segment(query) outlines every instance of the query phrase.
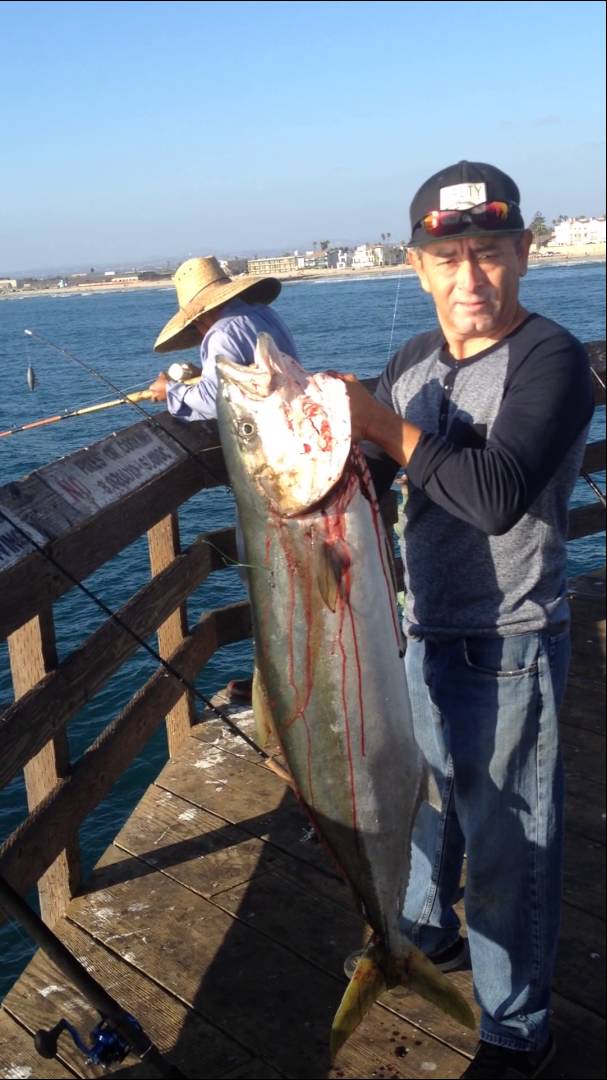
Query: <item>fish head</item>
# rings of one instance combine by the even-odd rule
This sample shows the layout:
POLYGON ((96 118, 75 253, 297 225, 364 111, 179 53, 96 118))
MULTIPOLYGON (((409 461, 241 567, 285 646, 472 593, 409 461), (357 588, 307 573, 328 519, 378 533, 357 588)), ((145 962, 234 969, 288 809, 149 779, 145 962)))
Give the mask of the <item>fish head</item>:
POLYGON ((292 517, 304 513, 321 501, 342 477, 351 448, 350 412, 346 385, 333 376, 307 373, 296 360, 279 350, 269 334, 259 334, 253 364, 245 366, 220 356, 217 361, 218 383, 217 411, 222 442, 232 481, 235 465, 241 478, 254 488, 257 495, 279 516, 292 517))

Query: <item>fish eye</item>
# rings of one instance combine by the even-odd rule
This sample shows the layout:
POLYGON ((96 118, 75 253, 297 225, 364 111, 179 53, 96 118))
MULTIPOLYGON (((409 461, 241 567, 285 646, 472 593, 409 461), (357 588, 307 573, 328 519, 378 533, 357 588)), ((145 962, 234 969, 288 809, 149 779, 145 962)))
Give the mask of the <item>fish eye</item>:
POLYGON ((238 427, 238 435, 246 441, 251 440, 256 434, 256 426, 250 419, 240 420, 238 427))

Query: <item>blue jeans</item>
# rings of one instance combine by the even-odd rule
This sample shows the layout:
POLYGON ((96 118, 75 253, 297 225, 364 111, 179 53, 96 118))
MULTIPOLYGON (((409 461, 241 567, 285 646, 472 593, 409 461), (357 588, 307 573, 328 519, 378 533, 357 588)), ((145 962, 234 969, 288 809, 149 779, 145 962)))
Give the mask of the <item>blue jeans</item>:
POLYGON ((501 638, 470 638, 445 641, 410 639, 407 646, 406 666, 416 738, 437 779, 442 800, 441 811, 423 803, 413 831, 412 869, 403 912, 403 931, 427 954, 441 949, 455 942, 460 924, 452 906, 461 897, 460 878, 465 853, 467 858, 465 906, 476 998, 482 1009, 480 1036, 485 1041, 516 1050, 537 1050, 547 1040, 550 990, 559 927, 562 863, 563 776, 556 717, 564 694, 570 655, 569 629, 561 628, 501 638))

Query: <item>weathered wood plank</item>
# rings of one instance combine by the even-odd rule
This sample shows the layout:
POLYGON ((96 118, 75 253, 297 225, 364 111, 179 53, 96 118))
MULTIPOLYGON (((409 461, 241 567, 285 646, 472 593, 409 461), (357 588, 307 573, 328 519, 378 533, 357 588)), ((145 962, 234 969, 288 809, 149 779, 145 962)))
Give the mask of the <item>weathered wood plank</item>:
MULTIPOLYGON (((151 572, 153 576, 158 575, 175 561, 180 553, 179 527, 178 518, 175 512, 158 522, 148 533, 148 542, 151 572)), ((170 757, 173 757, 179 746, 187 736, 195 719, 194 695, 187 689, 166 716, 167 738, 170 757)), ((186 605, 182 602, 158 628, 158 653, 165 659, 172 655, 183 643, 188 633, 186 605)))
POLYGON ((601 1016, 605 1017, 606 954, 605 920, 582 910, 578 907, 563 903, 561 929, 553 987, 556 992, 571 1001, 601 1016))
MULTIPOLYGON (((138 1019, 148 1035, 171 1064, 183 1070, 185 1075, 214 1078, 246 1064, 249 1059, 247 1052, 224 1033, 188 1011, 185 1005, 132 967, 128 961, 128 948, 124 960, 102 946, 76 926, 62 919, 55 929, 60 938, 75 956, 84 962, 87 970, 124 1008, 138 1019)), ((43 952, 39 951, 5 999, 4 1006, 31 1033, 42 1027, 51 1027, 62 1015, 84 1035, 98 1023, 98 1014, 43 952)), ((106 1077, 105 1071, 86 1063, 68 1036, 62 1034, 59 1044, 61 1060, 80 1077, 106 1077)), ((142 1066, 132 1053, 112 1075, 151 1076, 150 1066, 142 1066)), ((124 939, 126 945, 132 938, 127 934, 124 939)))
POLYGON ((582 465, 582 469, 588 473, 605 472, 606 466, 606 444, 605 440, 589 443, 586 448, 582 465))
MULTIPOLYGON (((315 835, 311 829, 308 817, 296 800, 289 800, 289 825, 279 834, 283 843, 278 861, 271 867, 298 884, 342 906, 349 912, 354 908, 353 896, 343 877, 330 858, 324 854, 315 835), (295 858, 285 854, 284 841, 292 845, 290 850, 295 852, 295 858), (301 857, 306 851, 306 861, 301 857)), ((244 741, 233 734, 220 720, 211 719, 198 724, 193 728, 191 738, 200 745, 200 754, 193 748, 198 768, 203 769, 203 774, 226 759, 222 756, 231 754, 258 765, 257 755, 244 741)), ((257 821, 250 814, 246 821, 246 828, 255 835, 262 835, 268 828, 268 807, 275 807, 278 794, 284 795, 286 788, 274 777, 267 787, 268 799, 255 807, 260 813, 257 821)), ((255 727, 252 710, 234 707, 229 713, 245 733, 254 737, 255 727)), ((156 781, 165 790, 179 787, 174 783, 175 775, 166 767, 156 781)), ((213 814, 226 819, 229 804, 225 800, 214 804, 213 814)), ((248 780, 249 790, 255 785, 254 774, 248 780)), ((246 774, 242 774, 242 783, 247 783, 246 774)))
MULTIPOLYGON (((109 724, 73 768, 70 774, 9 838, 0 849, 0 871, 22 895, 33 885, 71 839, 83 818, 108 792, 125 767, 138 753, 183 690, 178 680, 167 678, 162 669, 151 677, 114 721, 109 724)), ((248 604, 238 603, 206 614, 184 644, 171 659, 177 670, 190 681, 219 646, 241 639, 250 633, 250 614, 248 604)))
POLYGON ((605 786, 574 775, 567 775, 566 780, 566 800, 565 804, 566 828, 573 833, 587 837, 591 840, 601 843, 605 841, 606 812, 606 795, 605 786))
MULTIPOLYGON (((342 978, 344 957, 360 944, 364 924, 358 915, 322 895, 321 890, 311 890, 283 872, 289 858, 268 843, 264 843, 237 826, 229 825, 164 790, 150 788, 114 841, 115 845, 215 903, 220 907, 305 956, 320 967, 342 978), (310 922, 321 928, 320 934, 311 931, 310 922)), ((314 871, 322 882, 326 876, 314 871)))
POLYGON ((238 1078, 245 1078, 245 1080, 273 1080, 284 1076, 270 1066, 266 1062, 256 1059, 226 1074, 226 1080, 238 1080, 238 1078))
MULTIPOLYGON (((192 729, 190 737, 205 747, 215 748, 213 754, 230 753, 254 762, 258 762, 258 754, 245 741, 231 731, 229 727, 221 720, 217 718, 211 710, 206 710, 201 715, 200 721, 192 729)), ((217 701, 220 707, 239 727, 246 734, 251 738, 255 738, 255 723, 252 709, 248 707, 223 705, 217 696, 213 701, 217 701)))
POLYGON ((150 867, 161 871, 207 898, 230 889, 270 869, 280 858, 279 853, 248 832, 219 818, 152 784, 114 840, 114 845, 135 856, 150 867))
MULTIPOLYGON (((104 683, 139 646, 135 638, 126 632, 112 619, 108 619, 77 649, 0 717, 0 742, 4 749, 0 761, 0 787, 4 786, 25 764, 97 691, 104 683)), ((223 555, 232 559, 236 554, 234 529, 224 529, 198 538, 189 549, 164 571, 135 593, 117 613, 120 619, 142 638, 146 639, 183 599, 213 571, 224 567, 223 555)))
POLYGON ((574 832, 565 833, 563 900, 601 919, 605 917, 605 849, 604 844, 585 838, 574 832))
POLYGON ((0 1076, 8 1080, 21 1078, 42 1077, 52 1080, 65 1080, 79 1074, 71 1071, 55 1060, 48 1060, 41 1057, 36 1052, 31 1034, 16 1022, 4 1008, 0 1007, 0 1076))
POLYGON ((167 764, 157 779, 158 786, 182 796, 193 804, 236 824, 262 839, 271 841, 278 848, 319 867, 326 868, 326 856, 320 845, 316 842, 308 820, 295 797, 275 775, 263 767, 227 752, 219 754, 210 762, 205 751, 192 740, 185 743, 180 753, 178 761, 167 764), (229 800, 224 796, 228 785, 231 791, 229 800))
MULTIPOLYGON (((52 555, 56 561, 81 581, 195 493, 203 488, 226 483, 226 476, 216 431, 212 424, 177 425, 180 439, 196 453, 194 457, 183 455, 161 473, 146 481, 132 491, 81 520, 78 525, 55 539, 52 545, 52 555)), ((54 600, 73 587, 72 583, 37 551, 21 559, 2 573, 1 583, 3 603, 0 613, 0 640, 34 615, 44 603, 54 600)), ((141 424, 125 430, 132 433, 147 425, 141 424)), ((167 427, 171 426, 166 416, 162 421, 167 427)))
MULTIPOLYGON (((37 616, 10 636, 8 646, 15 698, 21 697, 57 664, 52 607, 45 605, 37 616)), ((41 916, 48 925, 52 925, 64 912, 79 883, 80 873, 79 851, 77 837, 72 837, 57 853, 57 857, 38 881, 41 916)), ((34 810, 48 797, 58 783, 70 773, 69 750, 66 733, 62 731, 49 740, 25 766, 25 783, 29 810, 34 810)))
POLYGON ((561 724, 560 729, 563 758, 568 776, 576 775, 604 785, 606 779, 605 740, 604 736, 587 731, 579 733, 572 727, 566 724, 561 724))
POLYGON ((82 512, 77 510, 61 495, 51 489, 44 481, 39 472, 35 472, 16 481, 0 487, 0 507, 32 527, 46 539, 53 539, 75 525, 82 518, 82 512))
POLYGON ((605 736, 605 683, 594 678, 589 678, 580 674, 574 669, 569 675, 566 693, 560 716, 562 724, 576 732, 579 738, 583 738, 586 731, 605 736))
POLYGON ((555 993, 552 998, 552 1012, 551 1025, 556 1036, 557 1050, 554 1062, 544 1074, 545 1080, 578 1077, 588 1080, 602 1080, 607 1075, 605 1071, 605 1022, 594 1013, 555 993))
POLYGON ((381 1075, 374 1070, 390 1068, 390 1076, 416 1077, 431 1071, 444 1078, 461 1076, 464 1058, 377 1005, 340 1055, 335 1071, 331 1071, 327 1053, 329 1028, 344 985, 343 979, 336 979, 311 966, 291 950, 222 911, 213 904, 161 874, 125 879, 119 863, 132 858, 111 848, 94 874, 89 895, 73 901, 69 917, 120 956, 128 951, 131 965, 148 975, 213 1023, 228 1031, 256 1057, 261 1057, 278 1071, 299 1078, 330 1076, 355 1077, 381 1075), (157 940, 158 914, 162 910, 162 940, 157 940), (409 1053, 396 1052, 402 1045, 409 1053))
POLYGON ((597 502, 589 505, 578 507, 570 511, 569 517, 568 540, 573 540, 605 531, 605 508, 597 502))

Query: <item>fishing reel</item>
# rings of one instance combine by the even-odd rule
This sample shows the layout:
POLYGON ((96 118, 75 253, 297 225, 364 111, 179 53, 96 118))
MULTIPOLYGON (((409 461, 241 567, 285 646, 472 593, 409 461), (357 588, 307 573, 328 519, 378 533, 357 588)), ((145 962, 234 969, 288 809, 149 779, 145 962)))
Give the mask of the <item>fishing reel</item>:
POLYGON ((188 379, 194 378, 198 371, 190 364, 186 362, 174 362, 169 367, 166 373, 169 378, 174 381, 182 382, 188 379))
MULTIPOLYGON (((89 1034, 90 1045, 86 1044, 77 1029, 63 1017, 52 1029, 46 1030, 42 1029, 37 1031, 34 1038, 35 1047, 40 1056, 46 1059, 56 1058, 58 1047, 58 1040, 63 1031, 67 1031, 78 1049, 84 1054, 88 1063, 105 1068, 124 1060, 132 1046, 103 1018, 89 1034)), ((131 1014, 127 1014, 129 1022, 138 1030, 143 1030, 131 1014)))

